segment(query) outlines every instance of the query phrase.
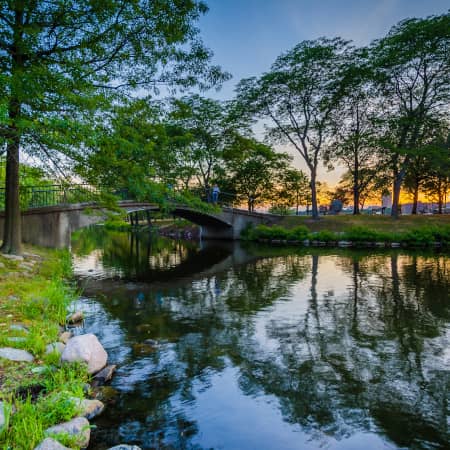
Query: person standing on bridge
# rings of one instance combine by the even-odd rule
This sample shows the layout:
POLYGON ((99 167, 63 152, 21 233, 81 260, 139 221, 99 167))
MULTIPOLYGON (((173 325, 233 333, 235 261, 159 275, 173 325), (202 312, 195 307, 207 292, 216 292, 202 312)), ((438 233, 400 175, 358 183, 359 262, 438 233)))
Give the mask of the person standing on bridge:
POLYGON ((212 201, 214 204, 217 203, 219 195, 220 190, 217 184, 214 184, 213 188, 212 189, 212 201))

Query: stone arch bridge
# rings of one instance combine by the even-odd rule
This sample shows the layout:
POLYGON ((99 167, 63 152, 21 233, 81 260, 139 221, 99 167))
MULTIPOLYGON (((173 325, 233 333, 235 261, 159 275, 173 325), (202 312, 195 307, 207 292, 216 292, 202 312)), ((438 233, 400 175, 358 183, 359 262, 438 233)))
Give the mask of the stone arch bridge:
MULTIPOLYGON (((78 229, 104 221, 107 213, 105 208, 95 203, 90 202, 86 203, 68 204, 31 208, 22 212, 22 233, 24 242, 45 247, 65 247, 70 246, 70 237, 72 232, 78 229)), ((171 210, 171 214, 188 220, 200 226, 202 239, 217 239, 236 240, 240 238, 241 231, 250 224, 256 225, 261 224, 273 224, 280 220, 281 216, 261 213, 250 212, 246 210, 228 207, 223 207, 219 213, 209 213, 181 205, 175 205, 171 210)), ((159 205, 149 203, 126 200, 118 202, 118 206, 130 214, 142 211, 159 211, 159 205)), ((4 213, 0 213, 0 238, 2 238, 4 218, 4 213)))

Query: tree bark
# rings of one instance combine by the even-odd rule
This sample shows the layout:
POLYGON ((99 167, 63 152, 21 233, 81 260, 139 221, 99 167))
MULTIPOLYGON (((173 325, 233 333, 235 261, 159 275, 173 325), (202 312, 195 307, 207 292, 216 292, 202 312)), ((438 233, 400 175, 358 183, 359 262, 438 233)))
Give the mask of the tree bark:
MULTIPOLYGON (((21 133, 17 124, 20 119, 21 111, 21 102, 12 81, 11 94, 8 105, 8 114, 9 124, 5 136, 7 140, 6 178, 5 183, 5 217, 3 241, 0 251, 4 253, 13 254, 20 254, 22 251, 22 241, 21 218, 19 192, 19 160, 21 133)), ((14 30, 13 43, 10 48, 10 55, 12 60, 11 73, 13 81, 17 73, 20 78, 24 65, 24 58, 21 47, 23 32, 24 3, 16 2, 14 12, 14 30)))
POLYGON ((392 205, 391 216, 396 219, 399 217, 399 209, 400 203, 399 201, 401 188, 401 184, 402 180, 397 176, 395 178, 394 176, 393 187, 393 198, 392 205))
POLYGON ((310 185, 311 189, 311 199, 312 217, 313 219, 317 219, 319 218, 319 214, 317 202, 317 197, 316 176, 316 172, 315 168, 311 170, 311 181, 310 185))
POLYGON ((441 177, 439 177, 438 186, 438 213, 441 214, 443 213, 443 201, 444 197, 443 193, 441 177))
POLYGON ((355 157, 354 163, 353 184, 353 215, 358 215, 360 214, 359 205, 359 200, 360 195, 359 188, 359 163, 357 158, 355 157))
POLYGON ((5 216, 3 242, 1 249, 2 253, 15 254, 20 254, 22 251, 21 215, 20 211, 19 188, 19 156, 20 138, 17 132, 10 140, 7 145, 6 175, 5 190, 5 216))
POLYGON ((396 219, 399 217, 400 197, 401 188, 406 172, 405 168, 403 167, 399 170, 394 170, 393 189, 393 198, 392 205, 391 216, 396 219))
POLYGON ((418 201, 419 187, 419 183, 417 179, 415 182, 414 189, 414 191, 413 196, 414 194, 413 201, 412 215, 417 215, 418 201))

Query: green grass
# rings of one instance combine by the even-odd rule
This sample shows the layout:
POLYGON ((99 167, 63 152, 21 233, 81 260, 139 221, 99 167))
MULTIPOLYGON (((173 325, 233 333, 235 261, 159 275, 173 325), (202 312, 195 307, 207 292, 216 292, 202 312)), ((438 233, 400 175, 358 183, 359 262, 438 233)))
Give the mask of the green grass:
MULTIPOLYGON (((33 399, 29 396, 23 400, 14 399, 12 393, 10 403, 10 409, 15 408, 16 412, 9 417, 9 430, 0 437, 0 444, 5 448, 21 449, 25 450, 32 449, 45 438, 45 430, 53 425, 70 420, 78 413, 76 404, 69 398, 76 397, 82 397, 82 384, 87 378, 79 368, 79 366, 66 366, 55 371, 54 379, 58 379, 59 385, 50 384, 37 399, 33 399), (51 391, 47 390, 50 386, 51 391)), ((47 379, 53 378, 45 373, 40 379, 36 378, 35 382, 45 383, 47 379)), ((71 442, 64 440, 66 444, 71 442)))
MULTIPOLYGON (((0 327, 0 345, 27 350, 35 356, 34 363, 19 363, 0 359, 0 399, 8 404, 8 410, 15 413, 7 415, 7 425, 0 435, 0 449, 32 449, 43 440, 45 429, 60 422, 68 420, 76 415, 75 405, 67 399, 71 397, 83 398, 84 385, 89 379, 85 365, 59 365, 59 355, 53 353, 45 355, 46 344, 58 341, 59 325, 64 324, 69 304, 76 297, 77 293, 67 280, 71 275, 71 261, 68 251, 61 251, 27 248, 31 254, 25 256, 25 261, 13 261, 0 256, 0 327), (12 324, 20 324, 26 326, 29 332, 9 329, 12 324), (19 341, 8 341, 10 337, 24 338, 19 341), (22 265, 28 262, 31 269, 22 265)), ((62 443, 77 448, 72 441, 65 439, 62 443)))
POLYGON ((320 231, 325 230, 337 232, 343 232, 352 227, 359 226, 363 226, 371 229, 375 231, 383 231, 391 233, 396 232, 405 232, 413 228, 418 228, 424 226, 450 226, 450 215, 417 215, 419 216, 409 215, 401 216, 397 219, 394 219, 389 216, 375 215, 360 215, 356 216, 350 215, 339 215, 335 216, 321 216, 319 220, 314 220, 306 216, 285 216, 279 224, 285 228, 289 229, 301 225, 307 227, 309 231, 320 231))
MULTIPOLYGON (((408 221, 408 227, 398 228, 392 227, 388 229, 376 226, 373 228, 362 224, 362 221, 354 226, 355 221, 351 221, 339 229, 315 227, 314 229, 308 228, 305 224, 289 227, 278 225, 272 226, 260 225, 254 228, 250 227, 244 230, 242 237, 247 240, 254 241, 258 240, 267 241, 285 241, 289 242, 296 241, 301 242, 306 239, 313 241, 325 242, 350 241, 358 245, 381 242, 386 243, 398 242, 413 247, 422 247, 433 246, 438 243, 445 247, 450 246, 450 221, 433 221, 429 223, 422 221, 408 221)), ((324 221, 320 225, 327 223, 336 225, 337 221, 324 221)), ((382 222, 376 221, 370 225, 382 222)), ((345 224, 341 220, 340 225, 345 224)))

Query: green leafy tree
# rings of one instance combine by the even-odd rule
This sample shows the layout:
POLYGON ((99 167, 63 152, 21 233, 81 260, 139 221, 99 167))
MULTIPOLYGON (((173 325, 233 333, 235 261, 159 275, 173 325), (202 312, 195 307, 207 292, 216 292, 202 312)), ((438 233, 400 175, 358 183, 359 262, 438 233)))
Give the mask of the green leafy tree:
POLYGON ((274 199, 278 205, 281 205, 289 207, 294 206, 296 209, 296 215, 299 215, 299 206, 307 204, 308 202, 310 190, 310 182, 307 176, 303 171, 294 168, 290 168, 281 172, 278 189, 276 190, 274 199))
POLYGON ((371 49, 371 57, 380 98, 386 130, 383 142, 393 177, 393 195, 392 216, 398 217, 400 192, 406 175, 415 158, 420 156, 420 150, 427 138, 427 133, 431 123, 438 121, 448 113, 448 106, 450 99, 450 61, 449 57, 450 39, 450 12, 439 16, 434 16, 424 19, 408 19, 393 27, 386 37, 375 42, 371 49))
POLYGON ((93 148, 79 158, 76 172, 90 183, 112 190, 127 189, 135 198, 145 196, 149 186, 157 182, 158 165, 165 165, 170 156, 168 149, 171 144, 167 128, 163 120, 163 115, 160 105, 148 102, 147 99, 140 99, 118 106, 112 111, 108 121, 108 126, 99 133, 99 137, 93 148))
POLYGON ((360 197, 368 187, 381 169, 378 144, 380 129, 378 124, 375 91, 371 88, 367 60, 367 52, 363 49, 359 49, 353 52, 353 57, 348 63, 346 69, 347 74, 346 82, 351 88, 341 99, 339 106, 332 114, 333 128, 324 155, 324 160, 330 169, 334 169, 334 163, 338 163, 344 166, 347 171, 347 183, 349 175, 351 178, 351 187, 353 202, 353 215, 360 214, 360 197))
POLYGON ((427 148, 427 157, 425 171, 426 177, 423 183, 423 189, 430 199, 438 203, 438 213, 442 214, 447 202, 447 194, 450 188, 450 134, 448 126, 443 128, 434 140, 427 148))
POLYGON ((109 0, 101 3, 88 0, 29 0, 1 0, 0 6, 0 140, 5 143, 7 155, 6 180, 6 215, 2 251, 8 253, 19 253, 21 249, 21 236, 19 198, 19 150, 57 161, 61 153, 70 158, 77 152, 94 145, 98 137, 93 131, 93 123, 106 120, 100 112, 112 102, 119 102, 122 95, 136 89, 154 89, 163 84, 179 85, 187 87, 199 82, 204 86, 212 84, 224 77, 218 67, 205 67, 211 54, 201 43, 194 22, 208 9, 203 2, 192 0, 109 0))
POLYGON ((196 95, 173 100, 169 120, 186 132, 191 138, 185 142, 185 165, 194 168, 198 184, 204 188, 211 185, 218 169, 223 163, 223 152, 235 126, 228 116, 227 106, 222 102, 196 95))
POLYGON ((412 214, 417 214, 419 193, 424 190, 434 199, 433 186, 438 186, 437 200, 440 206, 439 209, 442 210, 442 203, 445 196, 443 192, 446 184, 445 180, 449 172, 450 157, 449 144, 449 124, 446 120, 445 122, 430 123, 427 133, 427 138, 421 146, 417 149, 415 153, 411 152, 413 158, 413 163, 409 165, 404 181, 404 187, 413 196, 413 203, 412 214))
POLYGON ((414 215, 416 215, 418 211, 418 206, 419 194, 423 186, 429 175, 428 170, 428 162, 425 155, 417 155, 414 159, 414 164, 411 165, 406 173, 404 181, 404 187, 407 192, 412 195, 413 201, 413 205, 411 213, 414 215))
POLYGON ((220 184, 230 193, 234 193, 239 201, 247 201, 248 211, 253 211, 255 206, 271 199, 275 188, 281 178, 281 174, 287 169, 290 159, 288 154, 275 152, 272 148, 252 138, 236 135, 233 144, 226 149, 225 154, 225 158, 226 164, 220 184))
POLYGON ((350 49, 347 42, 339 38, 331 39, 321 38, 314 41, 303 41, 291 50, 279 56, 268 73, 263 74, 259 79, 253 78, 242 80, 237 89, 238 97, 243 110, 257 118, 271 120, 275 126, 269 129, 269 136, 276 142, 292 145, 300 154, 308 167, 311 186, 312 213, 314 218, 318 217, 316 184, 317 180, 317 170, 328 134, 332 127, 332 116, 345 92, 344 68, 350 49))
MULTIPOLYGON (((384 192, 388 192, 389 180, 389 173, 383 166, 379 166, 374 174, 372 167, 366 168, 360 168, 358 178, 359 184, 358 207, 360 212, 363 209, 367 201, 369 200, 378 202, 384 192)), ((340 199, 345 204, 349 203, 352 199, 354 202, 354 175, 351 171, 347 171, 342 176, 338 185, 335 190, 334 197, 340 199)))

